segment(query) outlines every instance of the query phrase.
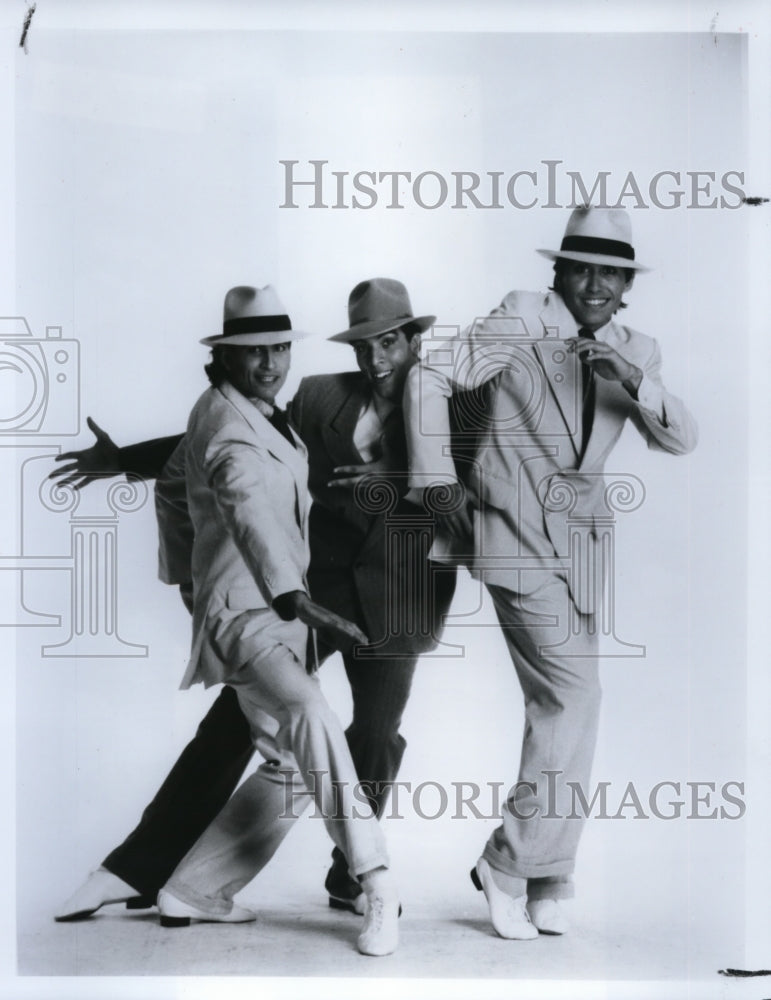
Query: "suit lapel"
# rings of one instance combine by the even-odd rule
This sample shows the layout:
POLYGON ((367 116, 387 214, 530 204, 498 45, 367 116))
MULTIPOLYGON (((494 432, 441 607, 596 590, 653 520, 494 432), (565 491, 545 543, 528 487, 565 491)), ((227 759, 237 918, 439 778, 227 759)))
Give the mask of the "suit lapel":
POLYGON ((322 422, 322 436, 333 465, 361 464, 363 460, 353 442, 354 433, 358 419, 364 405, 370 399, 363 379, 356 383, 341 401, 335 400, 336 405, 328 419, 322 422))
POLYGON ((308 472, 307 459, 307 449, 297 434, 291 431, 297 447, 293 448, 289 442, 269 421, 254 404, 248 400, 228 382, 223 382, 219 390, 228 401, 242 416, 260 442, 278 461, 287 466, 294 478, 297 496, 298 510, 304 532, 307 519, 309 505, 307 487, 308 472))
POLYGON ((533 344, 533 351, 543 369, 548 387, 567 431, 573 450, 578 458, 581 429, 581 369, 580 362, 575 354, 567 351, 564 339, 578 335, 575 321, 558 296, 554 293, 549 299, 539 317, 545 331, 545 340, 533 344))
MULTIPOLYGON (((608 446, 608 442, 613 441, 629 407, 629 397, 621 384, 595 375, 595 404, 591 431, 588 442, 584 445, 580 468, 591 468, 602 456, 608 446)), ((601 333, 600 339, 624 355, 623 347, 624 339, 620 334, 618 326, 612 321, 601 333)))

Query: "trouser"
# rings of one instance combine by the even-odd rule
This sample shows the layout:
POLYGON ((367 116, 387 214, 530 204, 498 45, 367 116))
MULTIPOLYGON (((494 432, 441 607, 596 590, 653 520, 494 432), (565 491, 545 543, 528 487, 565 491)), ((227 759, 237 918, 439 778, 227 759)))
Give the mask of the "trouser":
POLYGON ((238 696, 240 707, 250 724, 253 740, 266 761, 242 784, 173 873, 166 886, 178 898, 213 913, 228 912, 233 895, 246 885, 271 857, 311 797, 336 847, 347 859, 349 870, 356 876, 389 864, 383 833, 372 810, 355 796, 357 777, 340 723, 323 696, 317 677, 311 677, 287 646, 279 644, 252 659, 227 680, 238 696))
MULTIPOLYGON (((344 663, 353 698, 352 721, 345 733, 362 790, 376 817, 382 814, 392 785, 398 774, 406 746, 406 741, 399 731, 402 717, 409 695, 416 664, 416 657, 357 662, 352 657, 344 657, 344 663)), ((336 846, 333 851, 333 868, 326 885, 332 894, 346 896, 356 895, 357 887, 351 883, 346 870, 346 858, 336 846)))
MULTIPOLYGON (((153 897, 168 880, 175 868, 230 798, 254 752, 250 730, 233 689, 225 685, 150 804, 146 808, 136 829, 103 860, 103 866, 144 894, 153 897)), ((358 661, 351 655, 343 658, 353 697, 353 718, 345 734, 357 774, 365 790, 373 789, 378 793, 368 797, 374 811, 380 815, 389 787, 398 774, 406 743, 399 730, 415 670, 416 657, 358 661)), ((239 818, 233 813, 230 820, 240 828, 239 818)), ((335 859, 340 866, 341 857, 335 848, 335 859)))
POLYGON ((195 736, 182 752, 153 799, 145 809, 138 825, 101 863, 104 867, 142 893, 154 898, 183 857, 230 798, 254 752, 249 725, 241 710, 234 689, 225 686, 198 727, 195 736))
POLYGON ((584 817, 576 805, 576 787, 588 798, 591 767, 596 740, 601 696, 598 674, 598 639, 594 615, 581 615, 574 607, 565 581, 555 576, 532 594, 518 595, 498 586, 488 586, 525 699, 525 722, 518 779, 510 791, 502 813, 502 824, 492 833, 482 854, 492 868, 510 878, 513 896, 526 892, 530 898, 572 896, 572 874, 584 817), (560 647, 560 640, 569 636, 569 641, 560 647))

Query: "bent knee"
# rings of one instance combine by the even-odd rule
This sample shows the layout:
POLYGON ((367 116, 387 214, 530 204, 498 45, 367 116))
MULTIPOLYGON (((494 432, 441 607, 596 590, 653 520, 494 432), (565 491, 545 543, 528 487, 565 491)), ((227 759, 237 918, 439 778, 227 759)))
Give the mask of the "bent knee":
POLYGON ((339 721, 320 690, 310 690, 285 703, 282 710, 283 722, 294 727, 303 726, 333 725, 340 728, 339 721))

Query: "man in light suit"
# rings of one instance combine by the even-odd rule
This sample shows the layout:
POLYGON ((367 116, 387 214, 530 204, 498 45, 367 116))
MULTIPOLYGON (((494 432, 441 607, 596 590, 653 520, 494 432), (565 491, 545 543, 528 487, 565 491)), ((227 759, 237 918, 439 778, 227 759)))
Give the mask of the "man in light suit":
MULTIPOLYGON (((390 876, 383 834, 372 811, 357 804, 354 792, 356 773, 340 723, 325 700, 316 677, 306 671, 310 628, 326 631, 335 647, 367 641, 361 629, 311 600, 307 592, 309 498, 306 451, 274 401, 289 372, 291 342, 304 335, 294 330, 273 289, 239 286, 227 292, 222 333, 201 341, 212 348, 213 360, 206 370, 212 384, 192 409, 185 437, 185 474, 188 511, 192 525, 193 636, 190 660, 181 685, 226 683, 233 689, 264 762, 240 787, 229 804, 231 815, 241 816, 253 848, 265 865, 283 839, 287 826, 282 820, 287 780, 304 789, 315 800, 329 835, 362 885, 369 904, 358 946, 363 954, 384 956, 396 948, 398 899, 390 876)), ((157 899, 163 925, 174 926, 217 915, 235 920, 232 899, 216 891, 216 851, 212 863, 179 866, 157 899)), ((219 829, 225 841, 235 835, 226 826, 219 829)))
POLYGON ((463 549, 472 575, 484 582, 490 594, 524 694, 526 715, 519 774, 504 808, 502 825, 493 833, 471 874, 476 887, 485 891, 494 928, 504 938, 527 939, 568 929, 561 900, 572 895, 572 875, 582 823, 572 816, 571 782, 587 793, 600 705, 597 613, 602 594, 602 553, 598 518, 607 513, 602 469, 628 418, 652 448, 683 455, 696 446, 696 425, 682 402, 665 390, 661 378, 661 357, 657 342, 618 323, 613 318, 641 266, 635 259, 627 212, 582 207, 571 214, 560 250, 539 251, 556 262, 554 288, 549 294, 512 291, 490 315, 453 339, 440 342, 408 376, 404 406, 411 465, 411 499, 417 500, 425 489, 438 483, 456 490, 458 502, 444 520, 456 550, 463 549), (487 421, 469 476, 467 506, 449 452, 448 400, 454 392, 483 389, 487 398, 487 421), (568 512, 580 535, 569 534, 568 512))
MULTIPOLYGON (((420 335, 434 321, 434 316, 414 316, 405 286, 391 279, 377 278, 358 284, 349 297, 349 328, 330 339, 353 344, 360 371, 304 378, 291 405, 291 420, 309 449, 310 491, 314 500, 309 522, 311 561, 308 576, 311 594, 344 618, 354 621, 370 638, 370 646, 343 655, 353 697, 353 717, 346 734, 358 776, 376 815, 382 811, 392 781, 396 778, 406 744, 399 730, 418 656, 435 647, 454 589, 455 571, 430 565, 425 556, 428 545, 393 545, 393 532, 431 532, 431 520, 409 507, 384 508, 367 502, 370 487, 396 499, 406 492, 406 451, 400 405, 405 375, 417 360, 420 335)), ((226 686, 135 829, 62 908, 57 919, 83 919, 108 901, 128 900, 130 906, 150 905, 176 865, 226 802, 251 756, 248 730, 231 689, 226 686)), ((184 597, 191 577, 189 553, 191 539, 183 484, 184 446, 178 437, 118 449, 91 420, 98 443, 91 449, 62 456, 76 461, 58 472, 78 487, 98 473, 130 472, 152 478, 165 466, 155 494, 161 530, 161 576, 166 582, 180 584, 184 597)), ((359 882, 350 876, 344 856, 336 848, 326 883, 331 905, 362 913, 364 900, 359 882)), ((250 859, 248 845, 231 845, 231 856, 240 852, 239 884, 245 884, 260 860, 250 859)), ((216 836, 197 846, 201 863, 216 836)), ((234 881, 221 851, 223 881, 234 881)), ((319 659, 332 652, 321 636, 319 659)))

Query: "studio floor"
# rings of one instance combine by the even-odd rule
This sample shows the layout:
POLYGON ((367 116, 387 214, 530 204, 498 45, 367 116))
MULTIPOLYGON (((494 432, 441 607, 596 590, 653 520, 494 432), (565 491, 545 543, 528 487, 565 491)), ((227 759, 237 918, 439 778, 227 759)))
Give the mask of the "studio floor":
MULTIPOLYGON (((664 998, 765 1000, 771 993, 768 980, 730 980, 717 970, 746 967, 746 820, 720 819, 722 780, 742 773, 725 749, 734 747, 724 725, 722 745, 694 757, 695 724, 681 725, 688 688, 674 685, 671 651, 643 663, 604 669, 605 711, 595 765, 596 781, 607 781, 610 819, 593 816, 586 823, 577 864, 571 933, 529 942, 502 941, 490 928, 485 898, 474 890, 468 873, 499 820, 500 807, 492 804, 492 787, 506 788, 518 756, 522 720, 521 695, 496 633, 491 631, 484 657, 427 660, 417 673, 402 728, 409 742, 399 778, 413 791, 401 793, 399 815, 390 806, 383 824, 404 908, 398 952, 382 959, 365 958, 355 950, 360 918, 329 909, 323 886, 331 846, 321 821, 308 814, 297 823, 271 863, 237 897, 258 912, 257 922, 241 925, 197 924, 185 929, 161 929, 156 913, 110 906, 83 923, 55 924, 52 914, 131 828, 217 692, 174 691, 175 658, 183 659, 170 608, 152 660, 106 671, 100 663, 68 665, 29 662, 17 684, 17 976, 12 1000, 100 1000, 125 996, 193 998, 195 987, 219 998, 242 982, 250 997, 258 977, 263 998, 280 989, 340 999, 364 980, 368 996, 393 995, 390 980, 405 979, 410 997, 438 990, 442 999, 481 995, 471 980, 484 983, 482 995, 523 997, 664 998), (712 780, 715 820, 694 820, 686 783, 688 779, 712 780), (672 819, 654 817, 649 806, 650 790, 664 780, 676 782, 684 806, 677 811, 667 785, 659 803, 672 819), (481 818, 454 805, 458 783, 477 783, 481 818), (645 813, 623 803, 628 782, 633 781, 645 813), (657 672, 668 682, 671 698, 660 701, 657 672), (447 808, 435 808, 440 790, 448 796, 447 808)), ((350 696, 340 662, 330 662, 322 672, 322 686, 342 720, 350 717, 350 696)))
POLYGON ((690 927, 685 906, 678 911, 669 907, 666 889, 659 897, 663 909, 656 911, 656 893, 645 893, 634 879, 625 900, 622 890, 610 897, 591 889, 570 904, 573 930, 562 937, 541 936, 534 942, 510 942, 497 937, 490 926, 484 896, 475 892, 466 872, 457 865, 448 867, 440 844, 428 839, 417 847, 424 863, 416 856, 409 857, 398 835, 394 844, 405 912, 400 923, 401 944, 396 954, 379 960, 358 955, 355 944, 360 918, 328 909, 322 885, 326 847, 322 825, 308 818, 296 826, 278 858, 237 897, 259 913, 256 923, 237 925, 196 924, 184 929, 161 929, 156 911, 127 911, 121 904, 106 907, 85 922, 58 924, 51 919, 54 906, 19 907, 18 966, 19 975, 100 977, 159 976, 434 978, 534 981, 604 981, 608 984, 669 982, 673 995, 702 983, 701 996, 761 996, 719 976, 717 971, 739 958, 734 944, 720 952, 719 936, 703 926, 690 927))

